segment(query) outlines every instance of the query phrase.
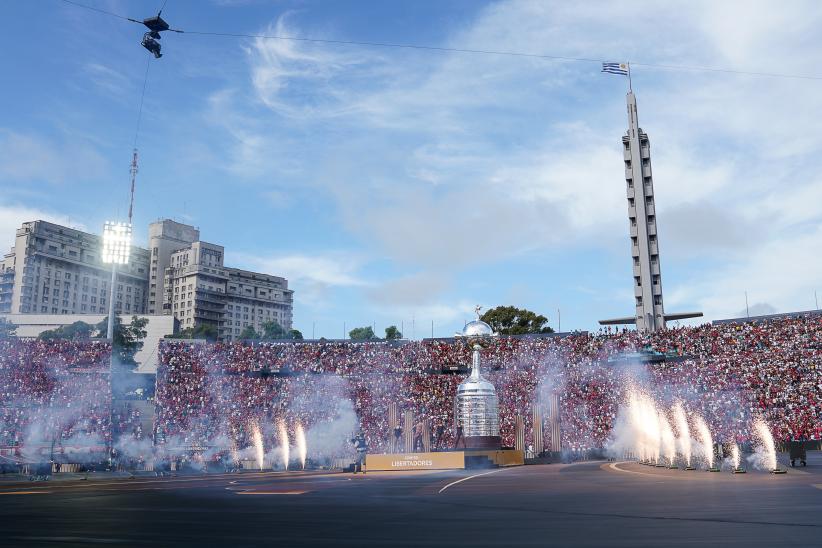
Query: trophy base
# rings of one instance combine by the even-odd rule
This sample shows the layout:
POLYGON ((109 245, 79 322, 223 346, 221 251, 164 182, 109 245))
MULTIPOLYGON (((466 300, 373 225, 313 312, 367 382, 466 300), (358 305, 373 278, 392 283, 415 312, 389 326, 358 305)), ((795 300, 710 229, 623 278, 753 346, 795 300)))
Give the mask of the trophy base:
MULTIPOLYGON (((501 436, 465 436, 465 449, 489 449, 496 450, 501 448, 501 436)), ((458 444, 458 448, 462 443, 458 444)))

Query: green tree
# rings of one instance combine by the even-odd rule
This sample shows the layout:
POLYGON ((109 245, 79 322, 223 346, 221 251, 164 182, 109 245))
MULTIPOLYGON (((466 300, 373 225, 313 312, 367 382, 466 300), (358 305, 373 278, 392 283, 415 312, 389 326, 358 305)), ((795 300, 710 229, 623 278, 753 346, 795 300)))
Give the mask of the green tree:
POLYGON ((17 326, 13 323, 9 321, 5 318, 0 318, 0 338, 9 337, 15 336, 17 326))
MULTIPOLYGON (((133 357, 143 346, 143 340, 147 334, 145 328, 148 323, 148 318, 139 318, 133 315, 130 324, 123 324, 118 316, 115 315, 115 319, 113 333, 113 344, 114 362, 121 366, 135 366, 136 362, 133 357)), ((96 327, 98 332, 102 335, 107 333, 108 317, 105 317, 96 327)))
POLYGON ((38 339, 44 340, 59 339, 83 339, 90 338, 93 332, 96 328, 92 325, 82 321, 78 321, 69 325, 61 326, 51 330, 47 330, 42 332, 38 335, 38 339))
POLYGON ((261 326, 263 331, 262 338, 268 340, 280 339, 289 338, 287 333, 278 322, 271 320, 270 321, 264 322, 261 326))
POLYGON ((293 340, 302 340, 304 339, 303 335, 300 330, 295 329, 291 329, 289 332, 289 338, 293 340))
POLYGON ((372 327, 368 326, 366 327, 360 327, 352 329, 349 333, 349 337, 353 340, 368 340, 376 338, 372 327))
POLYGON ((385 329, 385 340, 393 340, 402 339, 403 335, 397 328, 394 324, 385 329))
POLYGON ((261 338, 260 334, 256 332, 253 326, 246 326, 241 332, 238 337, 241 340, 256 340, 261 338))
POLYGON ((555 331, 547 325, 548 318, 525 309, 521 309, 511 306, 499 306, 485 312, 481 317, 481 320, 489 324, 497 333, 505 335, 514 335, 540 333, 551 333, 555 331))
POLYGON ((182 330, 176 334, 169 335, 165 338, 184 339, 204 339, 210 341, 215 341, 218 337, 218 331, 212 324, 200 324, 194 327, 190 327, 182 330))

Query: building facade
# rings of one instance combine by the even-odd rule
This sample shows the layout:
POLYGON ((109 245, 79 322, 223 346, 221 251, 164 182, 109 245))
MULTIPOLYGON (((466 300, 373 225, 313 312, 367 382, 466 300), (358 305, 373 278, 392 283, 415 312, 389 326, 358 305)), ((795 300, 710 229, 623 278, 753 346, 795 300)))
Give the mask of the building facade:
POLYGON ((178 319, 183 329, 204 325, 209 325, 215 329, 221 340, 235 340, 248 326, 262 333, 264 324, 271 321, 278 323, 286 331, 292 328, 293 291, 288 289, 287 280, 281 277, 226 267, 223 263, 224 247, 204 242, 195 242, 188 247, 178 250, 171 255, 170 264, 165 273, 164 282, 166 290, 164 308, 178 319))
MULTIPOLYGON (((0 271, 0 313, 15 314, 108 314, 109 285, 111 277, 111 266, 101 262, 102 241, 100 236, 43 221, 26 222, 17 230, 14 246, 4 257, 0 271)), ((148 250, 132 247, 128 265, 118 265, 115 292, 115 311, 124 314, 144 314, 146 310, 149 263, 148 250)))
MULTIPOLYGON (((285 331, 292 329, 293 294, 285 278, 224 266, 224 247, 200 241, 198 228, 166 219, 149 225, 149 250, 132 246, 128 265, 118 265, 115 292, 115 311, 120 314, 173 315, 181 329, 192 328, 205 324, 213 326, 221 339, 235 339, 249 326, 260 332, 265 322, 276 321, 285 331)), ((14 246, 0 264, 0 314, 57 314, 62 315, 107 314, 111 266, 101 262, 102 237, 44 221, 25 222, 17 231, 14 246)))
POLYGON ((163 309, 166 289, 164 283, 165 271, 170 265, 171 256, 174 251, 186 247, 199 240, 200 234, 197 228, 170 220, 166 219, 149 224, 149 248, 151 255, 151 260, 149 282, 148 313, 160 315, 168 312, 163 309))

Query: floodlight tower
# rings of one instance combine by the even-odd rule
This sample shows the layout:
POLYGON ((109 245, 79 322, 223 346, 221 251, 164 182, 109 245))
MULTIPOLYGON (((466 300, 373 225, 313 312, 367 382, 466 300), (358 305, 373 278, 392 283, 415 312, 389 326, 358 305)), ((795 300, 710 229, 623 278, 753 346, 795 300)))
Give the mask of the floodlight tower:
POLYGON ((102 259, 104 263, 112 265, 109 299, 109 314, 107 330, 107 338, 113 341, 114 308, 115 289, 117 265, 119 264, 123 265, 128 264, 132 230, 131 223, 111 222, 106 222, 104 225, 102 259))

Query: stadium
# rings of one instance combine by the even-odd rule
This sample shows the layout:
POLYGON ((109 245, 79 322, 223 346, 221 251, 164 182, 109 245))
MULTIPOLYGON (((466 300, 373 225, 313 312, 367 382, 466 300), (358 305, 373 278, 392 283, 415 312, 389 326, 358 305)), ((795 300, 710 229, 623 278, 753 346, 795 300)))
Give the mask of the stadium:
MULTIPOLYGON (((451 371, 455 363, 467 368, 471 355, 460 340, 362 342, 337 341, 209 343, 202 341, 165 341, 160 345, 155 395, 112 401, 109 374, 110 347, 106 342, 4 339, 1 343, 3 411, 2 451, 4 473, 55 477, 45 488, 4 481, 3 494, 46 492, 88 497, 103 489, 141 497, 139 487, 176 490, 182 481, 197 480, 198 497, 216 489, 251 494, 337 493, 333 481, 354 462, 350 438, 361 429, 371 457, 382 453, 447 453, 454 448, 454 395, 463 375, 451 371), (114 458, 109 462, 107 448, 113 442, 114 458)), ((693 483, 712 490, 768 489, 790 506, 813 494, 788 490, 796 484, 816 481, 822 422, 817 398, 822 380, 817 366, 822 348, 822 317, 812 313, 779 318, 670 329, 649 334, 626 331, 497 338, 481 352, 488 377, 499 389, 501 446, 524 452, 525 470, 542 470, 539 481, 558 482, 571 491, 576 483, 600 482, 607 501, 608 475, 623 473, 638 487, 650 477, 672 482, 671 490, 693 483), (662 440, 654 457, 621 437, 618 425, 631 389, 639 382, 674 425, 673 405, 684 405, 691 425, 702 416, 714 441, 706 455, 695 447, 687 459, 679 439, 668 456, 662 440), (761 441, 753 426, 756 418, 764 419, 775 442, 776 465, 762 461, 761 441), (808 468, 790 468, 788 450, 799 441, 811 454, 808 468), (550 394, 558 394, 558 430, 547 417, 534 425, 534 417, 550 416, 550 394), (740 468, 748 475, 725 487, 722 481, 740 468), (642 361, 635 357, 641 352, 669 357, 642 361), (721 481, 699 471, 715 467, 720 470, 721 481), (790 469, 785 482, 775 474, 773 469, 790 469), (650 469, 638 463, 651 460, 650 469)), ((525 473, 476 461, 466 469, 372 473, 362 492, 345 492, 361 505, 379 504, 368 489, 441 489, 474 475, 503 472, 446 489, 496 501, 501 479, 525 473)), ((534 486, 526 475, 514 489, 525 497, 534 486)), ((300 544, 299 536, 290 527, 284 537, 300 544)), ((777 536, 793 524, 770 526, 777 536)), ((547 483, 541 492, 559 496, 547 483)), ((734 506, 737 517, 748 511, 734 506)))
MULTIPOLYGON (((19 105, 0 129, 0 216, 11 244, 0 263, 0 541, 8 546, 545 546, 817 546, 822 536, 822 318, 816 292, 820 227, 813 127, 802 128, 820 94, 773 102, 783 83, 815 85, 822 79, 789 65, 777 72, 757 68, 764 29, 783 33, 767 43, 774 48, 816 30, 811 14, 786 24, 741 5, 725 12, 708 3, 672 15, 649 2, 595 8, 518 0, 412 3, 217 0, 195 4, 163 0, 155 16, 132 18, 133 1, 55 0, 56 11, 20 4, 10 10, 12 20, 38 19, 71 61, 58 69, 40 47, 21 49, 12 71, 39 93, 4 88, 2 103, 19 105), (646 89, 661 151, 661 187, 655 190, 649 134, 639 125, 637 89, 646 89), (128 205, 112 186, 107 160, 128 141, 128 205), (664 305, 658 220, 673 251, 665 259, 669 309, 664 305), (619 46, 639 61, 594 57, 619 46), (200 224, 219 233, 229 247, 201 239, 200 224), (555 322, 522 306, 545 308, 556 307, 555 322), (125 70, 137 51, 146 69, 125 70), (748 289, 770 300, 749 307, 748 289), (595 321, 627 305, 630 315, 595 321), (148 225, 145 241, 133 228, 148 225)), ((806 46, 781 53, 790 61, 806 46)))

